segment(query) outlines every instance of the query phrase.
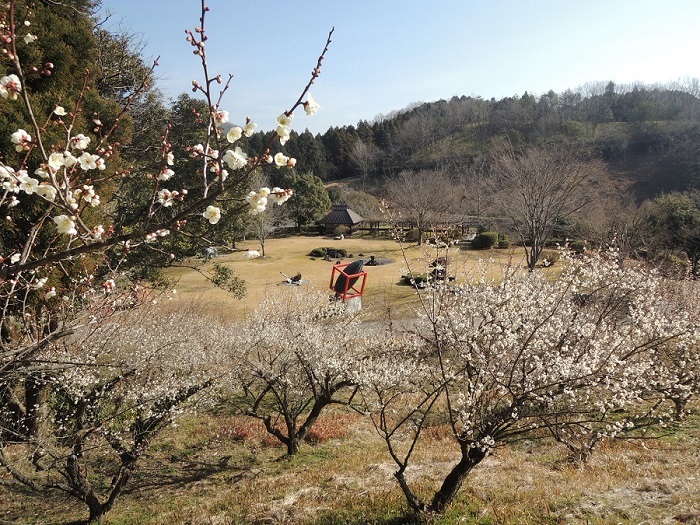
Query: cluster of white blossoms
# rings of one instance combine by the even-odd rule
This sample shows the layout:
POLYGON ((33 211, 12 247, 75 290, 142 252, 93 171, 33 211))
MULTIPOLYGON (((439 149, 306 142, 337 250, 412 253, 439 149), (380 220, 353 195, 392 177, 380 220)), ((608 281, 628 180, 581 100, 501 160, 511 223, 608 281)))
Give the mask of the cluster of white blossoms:
POLYGON ((21 82, 15 73, 10 75, 4 76, 0 79, 0 96, 5 99, 12 100, 16 100, 19 94, 22 90, 21 82))
POLYGON ((225 162, 228 167, 233 170, 241 169, 247 165, 248 159, 247 154, 239 147, 241 146, 236 146, 234 150, 226 150, 222 158, 223 162, 225 162))
POLYGON ((293 114, 282 113, 277 119, 278 126, 276 132, 279 138, 281 145, 284 145, 290 137, 290 128, 293 118, 293 114))
POLYGON ((242 129, 240 126, 232 126, 228 131, 226 135, 227 141, 232 144, 238 141, 242 136, 251 137, 257 125, 248 118, 245 125, 242 129))
POLYGON ((61 234, 74 235, 78 233, 75 227, 76 226, 75 222, 74 217, 66 215, 58 215, 52 219, 56 226, 57 231, 61 234))
POLYGON ((291 168, 295 167, 296 163, 296 159, 286 156, 282 152, 278 152, 272 160, 273 160, 277 168, 286 167, 291 168))
MULTIPOLYGON (((93 185, 88 183, 76 188, 72 185, 77 171, 106 170, 105 159, 111 155, 111 148, 101 149, 96 153, 90 152, 91 138, 81 133, 72 135, 69 128, 64 128, 69 132, 65 147, 52 146, 48 156, 34 169, 33 176, 25 169, 16 170, 0 162, 0 190, 5 191, 0 203, 11 209, 20 203, 18 195, 22 193, 39 196, 60 210, 52 219, 58 233, 71 236, 79 236, 89 242, 103 239, 106 229, 103 225, 85 226, 80 217, 84 207, 98 207, 102 202, 93 185)), ((267 151, 252 160, 238 143, 243 137, 251 137, 257 126, 250 118, 246 118, 245 126, 229 125, 225 138, 232 146, 221 155, 218 150, 198 144, 187 148, 191 156, 204 158, 209 169, 223 182, 230 175, 226 169, 239 170, 261 162, 281 167, 294 168, 297 160, 279 152, 273 156, 267 151)), ((284 204, 292 195, 292 190, 276 187, 251 191, 245 198, 253 215, 263 212, 270 203, 284 204)), ((0 76, 0 96, 7 100, 16 101, 23 90, 22 82, 16 74, 0 76)), ((185 199, 188 190, 173 190, 156 186, 154 202, 165 208, 185 199)), ((41 143, 41 137, 35 140, 26 130, 19 128, 9 138, 18 153, 28 152, 41 143)), ((174 155, 167 144, 163 151, 163 164, 157 174, 148 176, 158 183, 168 181, 174 177, 174 155)), ((276 134, 282 146, 289 140, 293 114, 291 109, 277 116, 276 134)), ((218 134, 229 122, 229 112, 217 106, 210 111, 212 120, 218 134)), ((220 221, 222 213, 218 206, 211 204, 201 214, 212 226, 220 221)), ((307 94, 306 101, 301 104, 307 116, 313 115, 321 108, 311 95, 307 94)), ((56 105, 51 113, 55 122, 65 127, 62 118, 70 115, 62 105, 56 105)), ((165 229, 145 235, 145 242, 152 242, 163 236, 165 229)), ((37 37, 28 32, 23 40, 28 44, 35 42, 37 37)), ((94 117, 95 133, 102 127, 102 122, 94 117)), ((48 69, 54 68, 49 62, 48 69)))
POLYGON ((185 188, 179 191, 176 190, 160 189, 157 195, 157 202, 164 207, 168 207, 172 206, 175 201, 183 201, 188 192, 185 188))
POLYGON ((287 201, 293 194, 293 190, 274 187, 271 191, 268 187, 264 187, 259 190, 249 192, 245 199, 251 207, 250 211, 253 215, 264 212, 268 204, 276 203, 280 206, 287 201))
POLYGON ((159 238, 160 237, 164 237, 170 234, 170 231, 167 229, 160 229, 156 231, 148 234, 147 234, 145 238, 146 242, 153 242, 159 238))

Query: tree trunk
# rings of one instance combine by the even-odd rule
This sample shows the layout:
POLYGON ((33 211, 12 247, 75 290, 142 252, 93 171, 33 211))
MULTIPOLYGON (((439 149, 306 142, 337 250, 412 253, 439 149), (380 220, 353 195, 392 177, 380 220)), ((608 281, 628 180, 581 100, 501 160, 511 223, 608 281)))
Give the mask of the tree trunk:
POLYGON ((462 458, 447 476, 439 490, 435 494, 430 505, 426 508, 426 513, 442 514, 454 499, 462 485, 464 480, 472 469, 486 457, 486 453, 479 448, 470 448, 465 444, 461 444, 462 448, 462 458))
POLYGON ((685 408, 687 403, 687 399, 682 397, 672 397, 671 400, 673 401, 675 408, 675 417, 676 421, 681 421, 685 419, 685 408))
POLYGON ((296 454, 300 451, 300 441, 296 435, 289 437, 287 441, 287 455, 292 456, 296 454))
POLYGON ((92 498, 88 500, 86 498, 86 502, 89 508, 89 517, 86 523, 88 524, 95 523, 101 518, 105 515, 106 511, 102 505, 97 498, 92 498))
POLYGON ((25 380, 25 401, 26 413, 25 424, 28 438, 35 438, 39 436, 39 432, 41 425, 42 413, 44 412, 45 394, 44 382, 39 378, 32 375, 25 380))

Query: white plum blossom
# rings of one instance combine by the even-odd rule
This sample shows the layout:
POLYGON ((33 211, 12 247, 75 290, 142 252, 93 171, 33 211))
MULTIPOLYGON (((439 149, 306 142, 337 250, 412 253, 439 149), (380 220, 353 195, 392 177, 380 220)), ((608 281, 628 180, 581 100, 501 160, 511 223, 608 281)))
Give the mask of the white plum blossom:
POLYGON ((70 143, 72 147, 77 149, 84 150, 86 149, 91 141, 90 138, 82 134, 79 134, 71 139, 70 143))
POLYGON ((201 144, 196 144, 190 148, 190 156, 192 157, 203 156, 204 154, 204 146, 201 144))
POLYGON ((246 166, 247 162, 247 154, 238 146, 233 150, 226 150, 222 158, 223 161, 227 164, 229 168, 234 170, 242 168, 246 166))
POLYGON ((41 184, 35 191, 36 194, 41 196, 50 201, 55 201, 56 195, 57 195, 57 191, 55 187, 49 184, 41 184))
POLYGON ((20 170, 17 174, 14 169, 9 166, 4 166, 0 165, 0 178, 2 182, 1 186, 4 191, 16 194, 20 192, 20 179, 26 175, 26 171, 20 170))
POLYGON ((277 117, 277 122, 280 126, 287 127, 291 126, 293 118, 293 113, 292 115, 288 115, 285 113, 283 113, 277 117))
POLYGON ((229 143, 234 143, 239 140, 242 136, 243 132, 242 128, 238 126, 234 126, 230 128, 226 135, 226 138, 229 143))
POLYGON ((75 190, 74 194, 77 198, 77 196, 82 196, 83 200, 88 203, 93 207, 97 207, 100 203, 100 197, 96 194, 92 185, 84 185, 82 189, 75 190))
POLYGON ((64 164, 67 168, 71 168, 77 164, 78 162, 78 158, 73 155, 70 151, 65 151, 63 155, 64 155, 64 164))
POLYGON ((67 115, 65 108, 59 105, 54 109, 53 113, 58 116, 63 116, 67 115))
POLYGON ((103 235, 105 231, 104 227, 101 225, 97 225, 92 229, 91 233, 94 239, 99 240, 101 240, 103 235))
POLYGON ((243 129, 243 132, 246 137, 250 137, 253 135, 254 131, 257 126, 258 125, 248 119, 243 129))
POLYGON ((16 100, 18 96, 22 89, 20 81, 16 74, 11 74, 0 78, 0 96, 5 99, 12 100, 16 100))
POLYGON ((30 195, 36 192, 39 186, 39 181, 36 179, 30 177, 25 173, 19 176, 20 190, 25 192, 26 194, 30 195))
POLYGON ((173 152, 168 152, 166 156, 166 163, 171 166, 174 164, 174 156, 173 152))
POLYGON ((173 203, 176 195, 173 194, 178 192, 172 192, 167 189, 161 189, 157 195, 157 202, 163 205, 163 207, 170 207, 173 203))
POLYGON ((76 235, 77 233, 74 220, 70 217, 66 215, 60 215, 53 218, 53 222, 57 225, 56 226, 58 233, 63 234, 72 235, 76 235))
POLYGON ((44 179, 48 179, 50 175, 43 167, 43 164, 42 167, 37 168, 34 172, 35 175, 39 177, 44 179))
POLYGON ((85 151, 78 159, 81 168, 85 171, 92 170, 97 168, 97 161, 99 158, 99 156, 91 154, 85 151))
POLYGON ((30 33, 28 33, 23 37, 23 42, 24 40, 25 44, 31 44, 35 42, 38 38, 37 36, 30 33))
POLYGON ((170 234, 170 231, 166 229, 160 229, 156 231, 148 234, 147 234, 145 238, 146 242, 154 242, 159 237, 164 237, 170 234))
POLYGON ((275 203, 280 205, 287 201, 291 197, 293 193, 291 189, 283 189, 276 187, 271 190, 268 187, 264 187, 257 191, 250 191, 245 199, 251 207, 250 213, 254 215, 264 212, 268 204, 275 203))
POLYGON ((48 162, 48 166, 55 172, 65 165, 65 157, 63 152, 52 152, 49 156, 48 162))
POLYGON ((55 297, 57 294, 55 287, 51 287, 51 289, 50 290, 46 292, 45 297, 46 300, 49 300, 55 297))
POLYGON ((116 285, 115 281, 113 279, 109 279, 105 281, 104 281, 102 285, 104 292, 108 294, 114 292, 116 285))
POLYGON ((162 181, 166 181, 170 179, 174 174, 174 170, 167 168, 163 168, 157 178, 158 180, 162 181))
POLYGON ((66 194, 66 200, 69 205, 72 209, 77 209, 79 205, 73 191, 68 191, 66 194))
POLYGON ((221 217, 221 212, 219 208, 210 204, 203 213, 203 217, 208 220, 210 224, 214 224, 218 223, 221 217))
POLYGON ((307 97, 307 101, 303 105, 305 111, 307 116, 315 115, 320 108, 320 106, 315 100, 309 92, 307 97))
POLYGON ((224 110, 217 110, 214 114, 214 118, 216 123, 219 125, 227 123, 229 119, 229 112, 224 110))
POLYGON ((18 152, 29 150, 31 145, 31 137, 28 132, 23 129, 19 129, 11 134, 11 141, 15 146, 15 150, 18 152))
POLYGON ((14 253, 10 258, 10 260, 11 264, 15 264, 19 262, 21 258, 21 254, 19 253, 14 253))
POLYGON ((274 161, 277 167, 279 167, 286 166, 289 159, 288 157, 281 152, 278 152, 274 157, 274 161))
POLYGON ((293 189, 283 189, 275 186, 267 197, 268 201, 280 205, 284 204, 293 194, 293 189))
POLYGON ((250 213, 254 215, 265 211, 267 203, 267 197, 269 194, 269 190, 266 188, 262 188, 259 192, 253 191, 249 192, 245 199, 251 207, 250 213))
POLYGON ((289 140, 290 136, 289 129, 283 126, 279 126, 276 131, 277 134, 280 140, 280 144, 283 145, 289 140))

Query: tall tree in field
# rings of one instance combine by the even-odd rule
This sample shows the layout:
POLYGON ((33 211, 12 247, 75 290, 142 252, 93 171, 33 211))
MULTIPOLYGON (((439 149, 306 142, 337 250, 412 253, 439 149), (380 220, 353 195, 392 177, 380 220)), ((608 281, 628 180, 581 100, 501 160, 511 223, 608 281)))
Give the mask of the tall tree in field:
POLYGON ((386 183, 386 190, 390 201, 396 204, 405 218, 413 222, 419 230, 418 245, 422 244, 424 232, 436 225, 440 218, 444 217, 445 212, 451 209, 455 201, 456 194, 452 181, 443 171, 427 171, 403 171, 397 176, 386 183))
POLYGON ((508 220, 511 229, 518 235, 525 250, 529 270, 534 269, 547 242, 550 238, 557 222, 582 209, 591 197, 586 184, 593 174, 599 171, 600 167, 598 161, 585 161, 561 147, 548 146, 534 147, 520 152, 510 142, 499 145, 495 150, 492 164, 494 188, 500 214, 508 220))

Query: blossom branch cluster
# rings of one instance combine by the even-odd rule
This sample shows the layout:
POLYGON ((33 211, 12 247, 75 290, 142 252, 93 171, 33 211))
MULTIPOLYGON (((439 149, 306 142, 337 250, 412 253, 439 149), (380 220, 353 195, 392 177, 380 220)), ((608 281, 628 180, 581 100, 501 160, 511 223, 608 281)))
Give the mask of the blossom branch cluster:
MULTIPOLYGON (((65 143, 53 145, 46 154, 42 141, 41 127, 33 124, 34 136, 21 127, 12 134, 11 141, 17 151, 26 154, 19 169, 0 162, 0 182, 3 192, 0 198, 0 206, 18 207, 21 195, 38 197, 43 200, 47 212, 36 229, 53 225, 57 234, 69 237, 67 246, 52 252, 49 257, 41 256, 38 263, 30 245, 10 254, 0 254, 4 263, 0 274, 5 276, 84 253, 137 242, 146 238, 151 242, 173 231, 178 231, 198 208, 203 219, 214 225, 221 219, 221 209, 215 201, 224 194, 229 169, 235 173, 237 180, 244 180, 262 163, 274 164, 278 167, 294 168, 296 161, 280 152, 274 155, 269 153, 270 141, 259 156, 249 158, 239 143, 242 137, 250 137, 257 126, 249 118, 243 126, 231 126, 224 134, 224 125, 228 125, 228 112, 220 107, 222 97, 228 88, 231 76, 215 101, 212 91, 212 84, 223 82, 220 76, 210 77, 206 62, 204 15, 209 10, 202 2, 201 26, 187 33, 187 38, 195 48, 195 53, 201 57, 205 80, 204 84, 194 83, 194 89, 204 94, 211 109, 207 142, 186 148, 190 155, 203 159, 203 196, 194 202, 186 203, 191 188, 173 188, 164 186, 174 175, 175 154, 163 138, 163 165, 152 179, 155 185, 151 204, 142 229, 133 232, 117 234, 110 225, 88 223, 83 209, 98 207, 104 201, 99 194, 96 182, 105 182, 119 174, 111 172, 96 177, 95 172, 106 172, 108 159, 115 153, 113 146, 105 145, 104 138, 91 150, 92 139, 85 134, 72 132, 78 105, 69 114, 60 104, 55 107, 47 122, 64 128, 65 143), (184 203, 174 214, 156 217, 156 211, 184 203), (33 154, 35 149, 39 151, 38 159, 33 154)), ((2 35, 7 56, 19 73, 2 76, 0 94, 7 102, 15 102, 24 94, 23 103, 31 115, 31 102, 24 89, 23 70, 15 51, 16 36, 12 0, 9 12, 2 25, 2 35)), ((279 138, 281 145, 286 142, 294 109, 301 104, 310 116, 320 107, 307 92, 311 82, 302 90, 302 97, 285 113, 278 130, 287 130, 279 138)), ((291 190, 278 188, 271 190, 262 188, 256 197, 246 199, 253 214, 265 209, 265 199, 282 204, 292 195, 291 190)), ((96 117, 93 122, 96 131, 101 129, 102 122, 96 117)), ((316 68, 311 80, 317 77, 320 70, 316 68)))

